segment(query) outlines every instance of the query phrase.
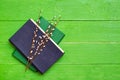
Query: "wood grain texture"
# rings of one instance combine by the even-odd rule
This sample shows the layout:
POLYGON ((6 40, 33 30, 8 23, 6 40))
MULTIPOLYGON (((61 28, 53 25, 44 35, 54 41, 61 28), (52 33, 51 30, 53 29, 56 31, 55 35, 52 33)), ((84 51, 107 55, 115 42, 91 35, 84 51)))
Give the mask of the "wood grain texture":
POLYGON ((66 0, 38 0, 36 1, 32 0, 26 1, 28 0, 1 0, 0 3, 0 80, 27 80, 25 79, 34 80, 77 80, 119 80, 120 78, 120 44, 120 15, 119 17, 120 11, 120 0, 66 0), (25 22, 27 20, 30 18, 37 19, 40 8, 41 9, 43 10, 43 15, 46 19, 51 20, 51 19, 54 15, 58 15, 60 14, 62 15, 62 19, 57 28, 64 32, 66 36, 65 37, 62 41, 59 46, 65 51, 65 55, 43 75, 39 74, 38 72, 34 72, 30 70, 29 69, 26 73, 24 70, 25 70, 25 66, 14 58, 12 55, 13 51, 15 50, 13 46, 8 42, 8 40, 25 22))

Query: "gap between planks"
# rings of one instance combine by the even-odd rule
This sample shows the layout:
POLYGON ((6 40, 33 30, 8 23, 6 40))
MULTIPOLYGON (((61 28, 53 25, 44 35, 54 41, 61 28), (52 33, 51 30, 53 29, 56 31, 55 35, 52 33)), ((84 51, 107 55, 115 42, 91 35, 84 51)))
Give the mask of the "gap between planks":
MULTIPOLYGON (((120 65, 120 63, 92 63, 82 64, 76 63, 78 64, 72 63, 57 63, 54 65, 79 65, 83 66, 88 65, 120 65)), ((0 63, 0 65, 20 65, 22 64, 14 63, 0 63)))
POLYGON ((120 42, 118 41, 82 41, 78 42, 60 42, 63 44, 120 44, 120 42))
MULTIPOLYGON (((120 44, 120 41, 85 41, 73 42, 69 42, 65 41, 67 42, 61 42, 61 44, 120 44)), ((0 45, 5 45, 9 43, 0 42, 0 45)))

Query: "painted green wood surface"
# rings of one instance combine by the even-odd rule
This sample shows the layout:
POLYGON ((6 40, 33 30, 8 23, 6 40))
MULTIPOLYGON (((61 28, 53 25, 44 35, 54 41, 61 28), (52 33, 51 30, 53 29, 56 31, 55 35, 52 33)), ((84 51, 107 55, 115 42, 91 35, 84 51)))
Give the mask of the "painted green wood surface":
POLYGON ((120 78, 120 14, 120 0, 35 0, 28 0, 30 1, 24 0, 0 0, 0 80, 74 80, 119 80, 120 78), (14 48, 8 41, 8 40, 12 34, 13 35, 24 23, 27 19, 32 18, 37 19, 39 11, 39 9, 43 9, 43 15, 46 19, 50 20, 54 15, 58 15, 60 14, 62 15, 62 19, 58 26, 58 28, 66 34, 65 38, 62 41, 59 46, 65 51, 65 55, 54 65, 43 75, 40 74, 36 72, 29 70, 25 73, 25 66, 14 58, 12 55, 14 48))

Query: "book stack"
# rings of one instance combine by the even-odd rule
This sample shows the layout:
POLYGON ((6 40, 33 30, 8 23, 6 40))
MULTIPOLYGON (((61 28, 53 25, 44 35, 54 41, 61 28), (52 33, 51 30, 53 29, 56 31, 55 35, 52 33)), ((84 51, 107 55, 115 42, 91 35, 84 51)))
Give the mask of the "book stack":
POLYGON ((34 20, 30 19, 9 39, 9 40, 16 48, 17 49, 13 52, 13 56, 24 64, 28 66, 29 67, 27 64, 31 63, 30 65, 30 69, 34 71, 38 71, 43 74, 45 72, 60 58, 63 56, 64 52, 58 45, 65 35, 65 34, 56 28, 57 27, 51 24, 46 20, 42 17, 40 17, 40 22, 39 24, 34 21, 34 20))

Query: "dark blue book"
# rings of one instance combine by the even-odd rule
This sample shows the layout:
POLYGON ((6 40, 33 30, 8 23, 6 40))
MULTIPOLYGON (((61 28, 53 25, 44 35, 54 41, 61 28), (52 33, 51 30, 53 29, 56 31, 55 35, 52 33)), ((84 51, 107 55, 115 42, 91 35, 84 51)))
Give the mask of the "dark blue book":
MULTIPOLYGON (((29 51, 31 47, 32 39, 34 35, 34 32, 37 26, 39 28, 38 33, 38 35, 42 36, 45 32, 38 26, 34 20, 31 19, 29 20, 15 33, 9 40, 21 53, 23 55, 27 58, 29 55, 29 51)), ((47 43, 45 48, 43 48, 43 50, 40 55, 39 55, 34 59, 32 63, 38 70, 39 71, 42 73, 43 73, 49 69, 61 56, 62 58, 62 56, 64 52, 54 41, 50 38, 47 43)))

